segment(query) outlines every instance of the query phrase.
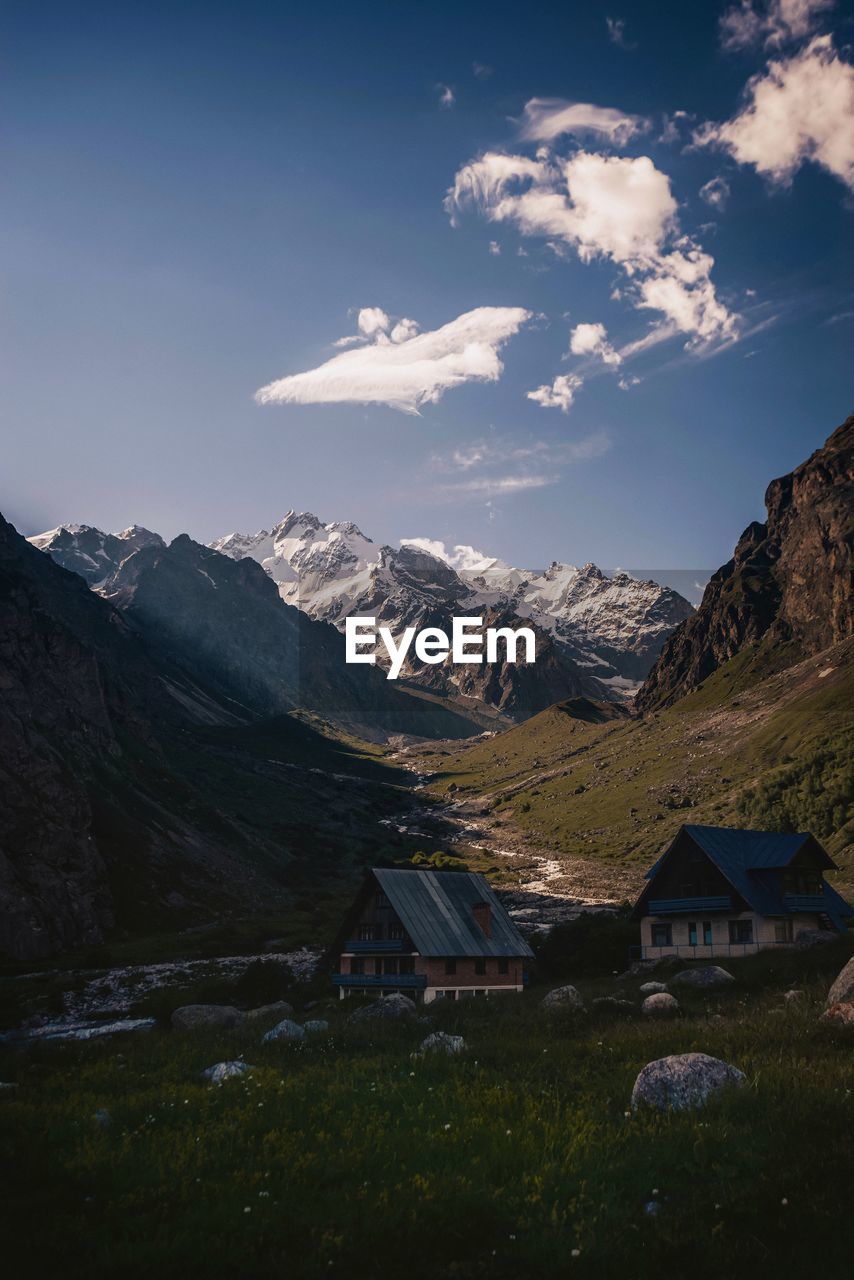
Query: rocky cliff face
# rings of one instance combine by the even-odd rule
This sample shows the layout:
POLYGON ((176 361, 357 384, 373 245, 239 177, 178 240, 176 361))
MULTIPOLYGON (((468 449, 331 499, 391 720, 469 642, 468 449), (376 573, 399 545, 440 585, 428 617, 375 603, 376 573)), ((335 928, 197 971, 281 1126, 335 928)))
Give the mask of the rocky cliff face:
POLYGON ((792 661, 820 652, 854 633, 854 593, 851 586, 854 561, 854 417, 850 417, 809 459, 790 474, 772 482, 766 493, 767 522, 751 524, 740 537, 732 559, 713 575, 698 611, 671 636, 638 694, 635 704, 640 711, 666 706, 697 687, 707 677, 748 645, 791 643, 792 661))

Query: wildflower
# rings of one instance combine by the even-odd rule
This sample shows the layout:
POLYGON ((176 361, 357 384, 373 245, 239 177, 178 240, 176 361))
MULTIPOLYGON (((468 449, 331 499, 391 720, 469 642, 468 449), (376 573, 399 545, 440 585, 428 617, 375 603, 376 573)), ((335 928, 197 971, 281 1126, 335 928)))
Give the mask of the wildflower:
POLYGON ((579 1248, 574 1248, 571 1252, 571 1258, 578 1258, 581 1252, 579 1248))
POLYGON ((250 1214, 251 1212, 251 1208, 250 1206, 246 1206, 245 1208, 244 1206, 244 1214, 250 1214))
POLYGON ((781 1205, 786 1206, 788 1205, 788 1200, 785 1196, 781 1201, 781 1205))
POLYGON ((511 1129, 507 1129, 506 1132, 506 1136, 511 1136, 512 1132, 512 1130, 511 1129))
POLYGON ((449 1131, 451 1127, 451 1123, 447 1123, 443 1126, 445 1131, 449 1131))

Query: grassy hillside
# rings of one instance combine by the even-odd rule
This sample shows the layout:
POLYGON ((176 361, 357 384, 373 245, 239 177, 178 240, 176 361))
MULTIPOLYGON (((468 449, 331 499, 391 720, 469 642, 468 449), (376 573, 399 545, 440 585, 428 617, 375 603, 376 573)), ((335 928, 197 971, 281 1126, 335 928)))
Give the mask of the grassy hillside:
POLYGON ((529 847, 547 853, 623 864, 640 876, 683 822, 814 830, 843 869, 838 883, 850 887, 854 878, 851 764, 852 646, 851 642, 781 671, 782 655, 749 648, 713 675, 699 689, 666 710, 643 719, 621 717, 605 706, 592 715, 589 704, 560 704, 505 733, 460 749, 450 746, 422 753, 422 765, 433 773, 431 789, 438 797, 483 801, 490 814, 519 831, 529 847))
POLYGON ((738 981, 729 990, 680 994, 684 1015, 672 1023, 652 1023, 638 1014, 640 978, 617 984, 610 978, 578 980, 584 998, 616 991, 635 1005, 628 1017, 600 1010, 576 1020, 543 1012, 540 986, 521 996, 432 1007, 428 1023, 347 1024, 348 1005, 333 1000, 308 1014, 296 989, 297 1017, 328 1017, 331 1030, 296 1043, 261 1044, 261 1029, 181 1037, 164 1029, 117 1041, 0 1052, 0 1077, 19 1086, 0 1096, 0 1166, 15 1173, 0 1198, 4 1260, 11 1273, 74 1277, 291 1277, 302 1280, 339 1275, 368 1280, 390 1273, 418 1280, 539 1277, 582 1280, 807 1276, 838 1280, 850 1274, 850 1181, 842 1174, 854 1158, 849 1036, 817 1021, 829 984, 847 954, 845 943, 787 956, 778 971, 762 956, 732 965, 738 981), (632 1114, 628 1105, 635 1078, 647 1061, 689 1050, 717 1056, 745 1071, 747 1086, 692 1114, 632 1114), (437 1027, 464 1035, 468 1049, 460 1058, 412 1059, 426 1033, 437 1027), (252 1076, 210 1089, 199 1076, 204 1067, 241 1055, 256 1068, 252 1076), (785 1005, 781 994, 795 981, 803 998, 785 1005))

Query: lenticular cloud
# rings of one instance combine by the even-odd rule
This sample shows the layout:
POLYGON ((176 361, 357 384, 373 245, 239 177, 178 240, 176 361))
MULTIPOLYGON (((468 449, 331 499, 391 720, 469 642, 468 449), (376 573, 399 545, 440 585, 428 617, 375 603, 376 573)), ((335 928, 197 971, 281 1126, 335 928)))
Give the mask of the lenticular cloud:
POLYGON ((399 321, 388 335, 389 320, 377 307, 360 313, 360 329, 365 342, 337 355, 315 369, 281 378, 259 389, 254 396, 258 404, 318 404, 327 403, 384 404, 410 414, 417 414, 422 403, 436 403, 446 391, 468 382, 495 382, 504 370, 498 354, 502 347, 533 315, 528 310, 514 307, 479 307, 433 331, 417 334, 414 321, 399 321), (376 324, 362 325, 361 318, 369 313, 376 324))

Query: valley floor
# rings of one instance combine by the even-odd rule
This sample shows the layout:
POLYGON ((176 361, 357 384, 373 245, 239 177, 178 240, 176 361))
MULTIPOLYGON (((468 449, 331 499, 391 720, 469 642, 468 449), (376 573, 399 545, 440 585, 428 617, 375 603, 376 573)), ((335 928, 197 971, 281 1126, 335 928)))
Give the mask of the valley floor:
POLYGON ((327 1019, 330 1029, 294 1043, 262 1044, 260 1028, 182 1036, 165 1028, 83 1045, 42 1044, 0 1052, 0 1110, 2 1256, 9 1273, 69 1277, 291 1277, 296 1280, 342 1275, 358 1280, 401 1274, 416 1280, 551 1277, 777 1280, 781 1276, 842 1280, 850 1274, 850 1190, 854 1159, 850 1036, 818 1020, 830 982, 852 948, 847 941, 811 951, 753 958, 733 966, 737 983, 721 991, 680 993, 682 1017, 653 1025, 639 1014, 639 979, 578 981, 585 999, 613 993, 632 1002, 633 1011, 599 1010, 575 1019, 542 1009, 543 985, 521 996, 432 1007, 427 1020, 350 1024, 351 1003, 325 999, 295 1016, 327 1019), (686 1050, 707 1052, 741 1068, 748 1085, 694 1113, 633 1114, 628 1103, 637 1073, 651 1059, 686 1050), (416 1056, 425 1034, 437 1028, 464 1035, 468 1049, 458 1058, 416 1056), (216 1061, 238 1058, 253 1065, 251 1075, 210 1088, 199 1074, 216 1061), (786 1003, 782 993, 794 984, 804 995, 786 1003))

